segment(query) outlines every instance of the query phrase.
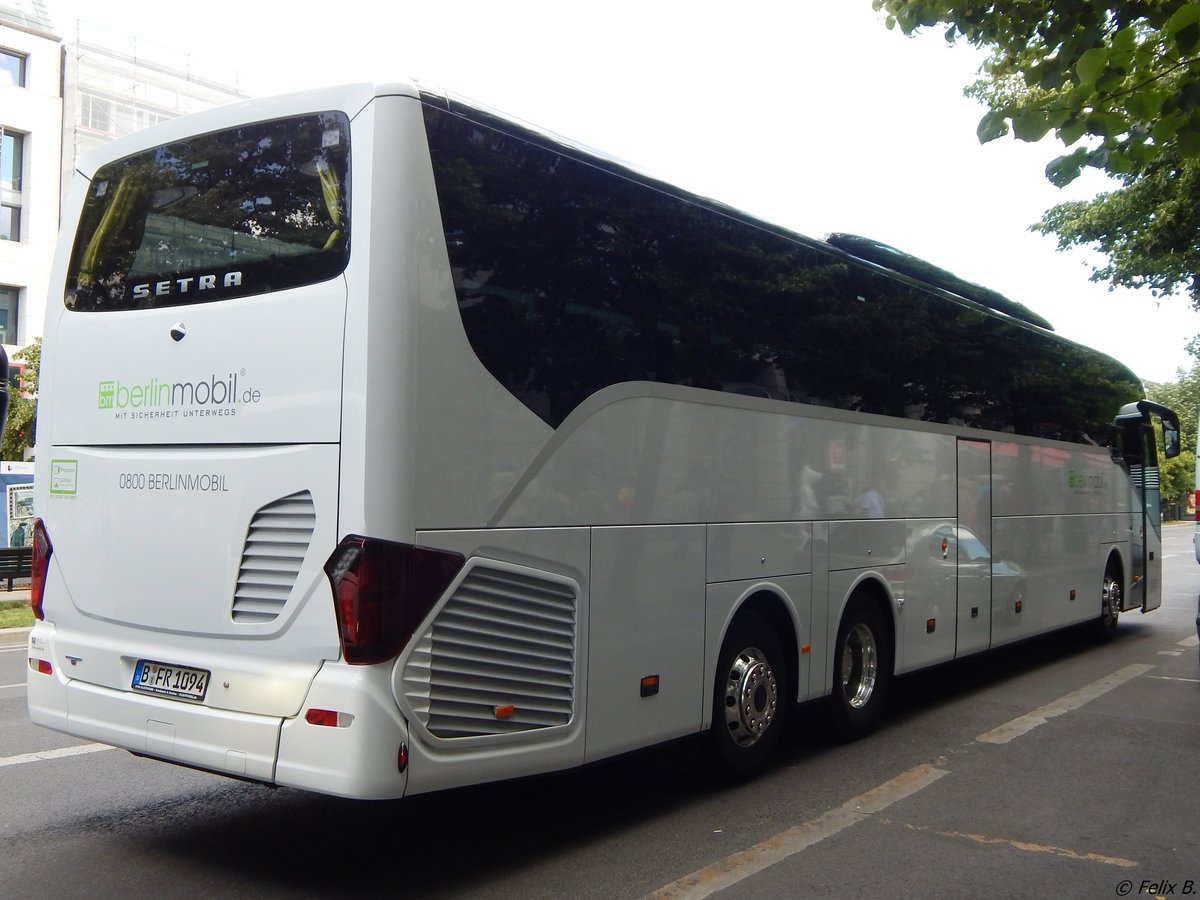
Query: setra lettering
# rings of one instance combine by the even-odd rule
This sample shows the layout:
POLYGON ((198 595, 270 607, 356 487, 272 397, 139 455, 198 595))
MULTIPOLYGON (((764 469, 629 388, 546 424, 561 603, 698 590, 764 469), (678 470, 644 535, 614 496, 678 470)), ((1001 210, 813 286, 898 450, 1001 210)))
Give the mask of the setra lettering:
POLYGON ((161 297, 201 292, 216 289, 219 283, 222 288, 238 287, 243 284, 243 275, 241 271, 230 271, 222 275, 208 274, 197 276, 189 276, 137 284, 132 287, 132 295, 134 300, 149 300, 151 296, 161 297))

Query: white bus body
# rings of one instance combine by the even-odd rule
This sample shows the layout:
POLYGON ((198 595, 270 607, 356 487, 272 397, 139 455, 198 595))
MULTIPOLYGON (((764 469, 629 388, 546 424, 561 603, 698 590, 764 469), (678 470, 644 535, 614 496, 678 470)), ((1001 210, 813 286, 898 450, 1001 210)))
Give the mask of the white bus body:
MULTIPOLYGON (((1081 622, 1111 633, 1120 609, 1158 606, 1157 517, 1145 518, 1137 440, 1157 410, 1138 405, 1137 382, 1112 362, 969 300, 702 201, 476 110, 398 86, 352 86, 230 106, 162 124, 106 145, 85 159, 73 186, 52 281, 40 383, 37 508, 42 515, 27 697, 34 722, 152 757, 255 780, 351 797, 387 798, 571 767, 706 730, 735 771, 759 767, 791 702, 833 697, 836 722, 851 736, 874 724, 890 677, 1081 622), (687 322, 662 320, 603 345, 630 314, 584 297, 578 283, 554 310, 555 326, 585 334, 566 361, 528 338, 552 289, 500 287, 501 267, 452 258, 482 245, 473 228, 451 226, 452 192, 434 174, 474 168, 460 183, 469 210, 492 158, 431 156, 430 133, 466 123, 470 153, 557 154, 538 178, 576 161, 616 184, 812 255, 834 275, 889 286, 1006 339, 1045 343, 1053 360, 1099 361, 1119 373, 1102 402, 1110 423, 1124 404, 1124 457, 1094 443, 1015 432, 971 398, 952 414, 924 412, 959 388, 887 401, 885 393, 910 378, 879 378, 842 399, 818 400, 818 375, 798 386, 777 351, 738 351, 742 377, 697 375, 705 361, 683 354, 691 323, 719 349, 743 341, 736 327, 705 324, 707 310, 738 306, 684 291, 687 322), (182 225, 176 211, 237 177, 262 178, 296 116, 311 145, 290 175, 317 199, 291 202, 287 227, 270 218, 285 199, 246 192, 244 222, 231 229, 182 225), (580 375, 568 391, 544 374, 624 366, 632 345, 658 346, 657 366, 607 380, 580 375), (218 164, 207 138, 244 148, 218 164), (463 321, 493 330, 477 347, 463 321), (256 246, 244 266, 238 241, 256 246), (291 226, 310 234, 300 251, 291 226)), ((533 232, 520 199, 488 194, 492 241, 527 245, 533 232)), ((657 268, 610 265, 595 291, 646 292, 657 268)), ((839 354, 861 368, 894 351, 851 329, 839 354)), ((598 254, 632 228, 589 224, 582 251, 598 254)), ((569 191, 540 227, 556 236, 580 214, 569 191)), ((554 279, 571 272, 566 249, 535 250, 554 279)), ((644 241, 665 267, 671 234, 656 226, 644 241)), ((873 296, 859 285, 846 299, 868 323, 873 296)), ((914 351, 932 358, 958 352, 948 343, 914 351)), ((985 367, 1013 364, 998 343, 985 367)))

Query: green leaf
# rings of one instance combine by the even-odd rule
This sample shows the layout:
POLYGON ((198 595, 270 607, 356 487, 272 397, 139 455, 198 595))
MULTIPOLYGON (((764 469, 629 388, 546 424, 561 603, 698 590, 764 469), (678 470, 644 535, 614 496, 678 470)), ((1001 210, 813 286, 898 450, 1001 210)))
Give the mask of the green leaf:
POLYGON ((1129 75, 1134 59, 1134 53, 1131 49, 1130 51, 1115 51, 1110 55, 1108 63, 1109 70, 1118 76, 1123 78, 1129 75))
POLYGON ((1108 65, 1108 49, 1104 47, 1097 47, 1084 52, 1080 57, 1075 67, 1080 84, 1087 85, 1093 84, 1101 77, 1108 65))
MULTIPOLYGON (((1134 171, 1135 165, 1133 160, 1129 157, 1121 153, 1110 153, 1104 158, 1102 166, 1096 166, 1102 168, 1111 175, 1124 175, 1134 171)), ((1093 166, 1097 163, 1091 163, 1093 166)))
POLYGON ((1083 166, 1087 160, 1088 152, 1087 148, 1079 148, 1071 154, 1059 157, 1051 162, 1046 168, 1046 176, 1056 187, 1063 187, 1077 178, 1080 174, 1083 166))
POLYGON ((1190 56, 1195 50, 1200 41, 1200 24, 1196 23, 1192 23, 1180 29, 1175 33, 1174 38, 1177 49, 1181 56, 1190 56))
POLYGON ((1014 116, 1012 125, 1015 136, 1022 141, 1033 142, 1039 141, 1050 130, 1051 124, 1047 115, 1044 111, 1037 109, 1023 109, 1014 116))
POLYGON ((1086 153, 1085 160, 1087 166, 1102 169, 1107 169, 1110 159, 1112 155, 1110 147, 1106 145, 1091 150, 1086 153))
POLYGON ((1072 111, 1064 106, 1056 106, 1045 111, 1050 127, 1056 128, 1060 128, 1073 118, 1072 111))
POLYGON ((1200 22, 1200 4, 1194 3, 1185 3, 1171 16, 1163 26, 1162 31, 1168 37, 1174 37, 1179 31, 1200 22))
POLYGON ((977 128, 977 136, 980 143, 986 143, 996 139, 1008 133, 1009 129, 1004 111, 998 110, 990 110, 981 120, 977 128))
POLYGON ((1112 38, 1112 46, 1117 50, 1124 52, 1132 52, 1136 44, 1137 36, 1137 29, 1132 26, 1128 26, 1115 33, 1112 38))
POLYGON ((1109 69, 1098 80, 1095 84, 1098 93, 1105 94, 1110 94, 1116 91, 1122 86, 1124 79, 1122 74, 1113 70, 1109 69))
POLYGON ((1194 120, 1179 129, 1176 133, 1176 143, 1181 154, 1186 157, 1195 157, 1200 156, 1200 126, 1194 120))
POLYGON ((1106 109, 1098 109, 1086 117, 1086 128, 1088 133, 1098 137, 1113 138, 1129 131, 1130 124, 1127 118, 1118 111, 1106 109))
POLYGON ((1165 98, 1161 92, 1145 88, 1128 95, 1125 99, 1125 107, 1130 116, 1138 120, 1147 121, 1155 119, 1161 111, 1165 98))
POLYGON ((1093 101, 1096 96, 1094 85, 1076 85, 1069 93, 1066 98, 1067 104, 1074 108, 1082 111, 1093 105, 1093 101))
POLYGON ((918 21, 921 26, 930 27, 936 24, 940 21, 940 11, 932 7, 932 5, 926 5, 918 9, 917 14, 918 21))
POLYGON ((1061 126, 1058 131, 1058 137, 1065 145, 1070 146, 1080 139, 1086 131, 1086 122, 1084 118, 1078 116, 1070 119, 1061 126))
POLYGON ((1177 112, 1167 116, 1159 117, 1151 130, 1151 135, 1155 143, 1159 145, 1165 145, 1173 141, 1178 130, 1186 121, 1186 117, 1181 113, 1177 112))

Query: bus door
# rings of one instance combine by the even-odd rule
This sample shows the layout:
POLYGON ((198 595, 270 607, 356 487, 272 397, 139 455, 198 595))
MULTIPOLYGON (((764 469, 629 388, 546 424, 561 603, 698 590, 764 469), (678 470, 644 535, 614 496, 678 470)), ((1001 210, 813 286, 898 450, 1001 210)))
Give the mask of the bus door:
POLYGON ((991 443, 985 441, 959 439, 957 447, 957 523, 954 544, 957 550, 957 629, 956 656, 989 648, 991 638, 992 536, 991 443))
POLYGON ((1179 419, 1172 410, 1150 401, 1139 401, 1122 408, 1114 423, 1118 439, 1114 452, 1128 469, 1133 495, 1133 505, 1130 516, 1132 570, 1130 574, 1130 588, 1125 595, 1123 609, 1141 608, 1143 613, 1161 606, 1161 535, 1162 519, 1157 446, 1153 419, 1157 416, 1162 421, 1164 456, 1172 459, 1180 452, 1179 419))

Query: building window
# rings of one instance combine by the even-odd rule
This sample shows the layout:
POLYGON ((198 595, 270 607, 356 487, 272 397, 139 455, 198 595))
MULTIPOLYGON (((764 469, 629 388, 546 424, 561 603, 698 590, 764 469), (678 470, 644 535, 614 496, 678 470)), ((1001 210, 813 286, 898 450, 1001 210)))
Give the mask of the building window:
POLYGON ((13 51, 0 49, 0 87, 6 86, 25 87, 25 65, 26 57, 13 51))
POLYGON ((81 97, 81 126, 88 130, 111 136, 115 134, 113 118, 112 101, 95 95, 83 93, 81 97))
POLYGON ((145 127, 173 118, 171 114, 149 107, 84 92, 80 92, 81 101, 79 123, 83 129, 110 137, 122 136, 145 127))
POLYGON ((0 343, 13 345, 18 344, 18 338, 17 329, 20 292, 19 288, 0 285, 0 343))
POLYGON ((24 149, 24 136, 7 131, 0 127, 0 240, 19 241, 21 236, 22 176, 24 149))
POLYGON ((4 204, 0 204, 0 240, 11 241, 20 241, 20 211, 19 207, 4 204))

